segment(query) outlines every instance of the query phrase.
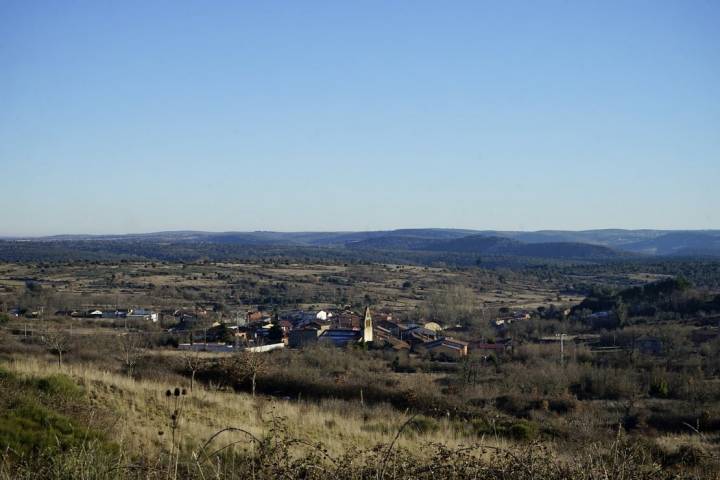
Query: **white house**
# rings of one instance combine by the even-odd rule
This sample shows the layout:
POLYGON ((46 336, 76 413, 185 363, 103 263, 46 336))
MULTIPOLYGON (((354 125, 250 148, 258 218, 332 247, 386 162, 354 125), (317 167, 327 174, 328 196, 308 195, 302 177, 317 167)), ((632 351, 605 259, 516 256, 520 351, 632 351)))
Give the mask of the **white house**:
POLYGON ((131 309, 126 318, 129 320, 150 320, 153 322, 157 322, 159 318, 158 313, 153 312, 142 308, 136 309, 131 309))

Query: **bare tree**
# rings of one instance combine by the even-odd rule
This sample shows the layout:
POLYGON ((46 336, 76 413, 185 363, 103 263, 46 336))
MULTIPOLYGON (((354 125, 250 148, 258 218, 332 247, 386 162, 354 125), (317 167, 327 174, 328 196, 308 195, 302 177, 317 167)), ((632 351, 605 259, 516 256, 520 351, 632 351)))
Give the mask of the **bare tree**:
POLYGON ((237 380, 250 379, 252 387, 252 396, 255 397, 257 380, 257 376, 267 370, 268 365, 267 361, 269 357, 265 353, 243 350, 233 358, 231 365, 231 373, 237 380))
POLYGON ((137 364, 142 356, 143 351, 147 344, 146 340, 138 334, 130 333, 123 333, 118 335, 119 357, 127 374, 132 377, 135 371, 137 364))
POLYGON ((432 295, 427 303, 426 307, 431 318, 432 319, 451 325, 458 323, 463 324, 467 324, 478 310, 477 299, 475 292, 470 288, 460 285, 449 285, 432 295))
POLYGON ((71 338, 67 331, 56 329, 54 330, 49 330, 45 332, 41 339, 44 345, 53 353, 57 355, 59 368, 62 368, 63 354, 70 350, 71 342, 71 338))
POLYGON ((201 367, 203 363, 202 359, 200 355, 200 350, 187 350, 183 352, 183 361, 185 366, 190 373, 191 377, 190 390, 192 392, 194 388, 195 379, 196 373, 201 367))

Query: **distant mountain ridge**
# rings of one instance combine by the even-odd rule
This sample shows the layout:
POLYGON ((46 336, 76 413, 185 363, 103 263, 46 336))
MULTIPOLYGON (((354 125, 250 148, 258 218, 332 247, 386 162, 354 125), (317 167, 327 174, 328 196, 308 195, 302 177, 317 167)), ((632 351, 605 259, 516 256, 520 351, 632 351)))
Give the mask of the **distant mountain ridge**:
POLYGON ((116 235, 60 235, 44 237, 5 239, 14 241, 75 242, 123 241, 188 244, 210 244, 255 247, 309 247, 360 250, 447 252, 461 254, 496 255, 545 258, 580 259, 616 258, 630 255, 669 256, 720 256, 720 230, 637 230, 611 229, 572 231, 555 230, 523 231, 476 230, 443 228, 417 228, 410 229, 346 232, 277 232, 269 231, 235 232, 174 231, 116 235))
POLYGON ((427 239, 415 237, 388 235, 347 244, 347 247, 357 249, 408 250, 414 250, 498 256, 514 256, 540 258, 567 259, 589 259, 596 258, 611 259, 631 255, 627 253, 616 251, 608 247, 574 242, 561 242, 527 243, 514 239, 496 236, 472 235, 451 239, 427 239))
POLYGON ((720 232, 714 231, 703 231, 701 232, 670 232, 649 240, 638 241, 624 246, 627 250, 641 253, 657 255, 676 255, 680 256, 705 255, 716 255, 720 254, 720 232))

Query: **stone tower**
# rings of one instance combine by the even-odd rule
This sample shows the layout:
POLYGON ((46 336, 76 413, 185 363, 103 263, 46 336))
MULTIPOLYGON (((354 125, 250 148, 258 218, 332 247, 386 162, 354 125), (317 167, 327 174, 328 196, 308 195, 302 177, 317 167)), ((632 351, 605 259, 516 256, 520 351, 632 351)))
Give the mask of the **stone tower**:
POLYGON ((362 337, 361 342, 365 343, 373 341, 373 331, 372 318, 369 307, 366 307, 364 315, 363 328, 363 333, 362 337))

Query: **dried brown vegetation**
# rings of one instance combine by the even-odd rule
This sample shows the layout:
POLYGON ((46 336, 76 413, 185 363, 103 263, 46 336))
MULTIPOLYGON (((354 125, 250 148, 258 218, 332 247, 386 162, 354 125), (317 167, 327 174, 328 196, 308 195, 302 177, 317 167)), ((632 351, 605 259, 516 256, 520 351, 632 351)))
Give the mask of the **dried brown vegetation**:
MULTIPOLYGON (((0 328, 0 447, 0 478, 346 478, 350 479, 451 478, 598 478, 718 478, 720 446, 720 360, 713 314, 696 310, 712 304, 715 293, 703 290, 674 292, 651 316, 644 301, 623 304, 617 325, 596 327, 584 309, 570 315, 558 313, 570 298, 567 283, 612 277, 540 277, 512 272, 373 265, 198 264, 55 265, 51 266, 5 265, 0 268, 1 302, 46 308, 40 318, 3 316, 0 328), (305 307, 372 301, 409 321, 432 318, 452 325, 454 337, 487 341, 511 336, 515 347, 509 352, 475 352, 461 362, 441 362, 381 347, 338 349, 319 346, 298 351, 232 355, 177 351, 173 346, 186 337, 165 333, 160 326, 112 319, 83 319, 54 316, 48 312, 84 301, 93 305, 192 306, 199 302, 212 302, 218 308, 201 319, 203 327, 228 318, 240 302, 258 304, 258 300, 305 307), (509 305, 543 305, 529 318, 498 331, 488 321, 511 310, 509 305), (554 333, 597 334, 593 344, 567 343, 561 359, 554 333), (634 343, 643 336, 659 339, 662 352, 641 352, 634 343), (41 279, 29 285, 16 279, 32 275, 41 279)), ((617 300, 600 288, 589 296, 594 303, 617 300)), ((628 276, 618 282, 637 282, 628 276)))

